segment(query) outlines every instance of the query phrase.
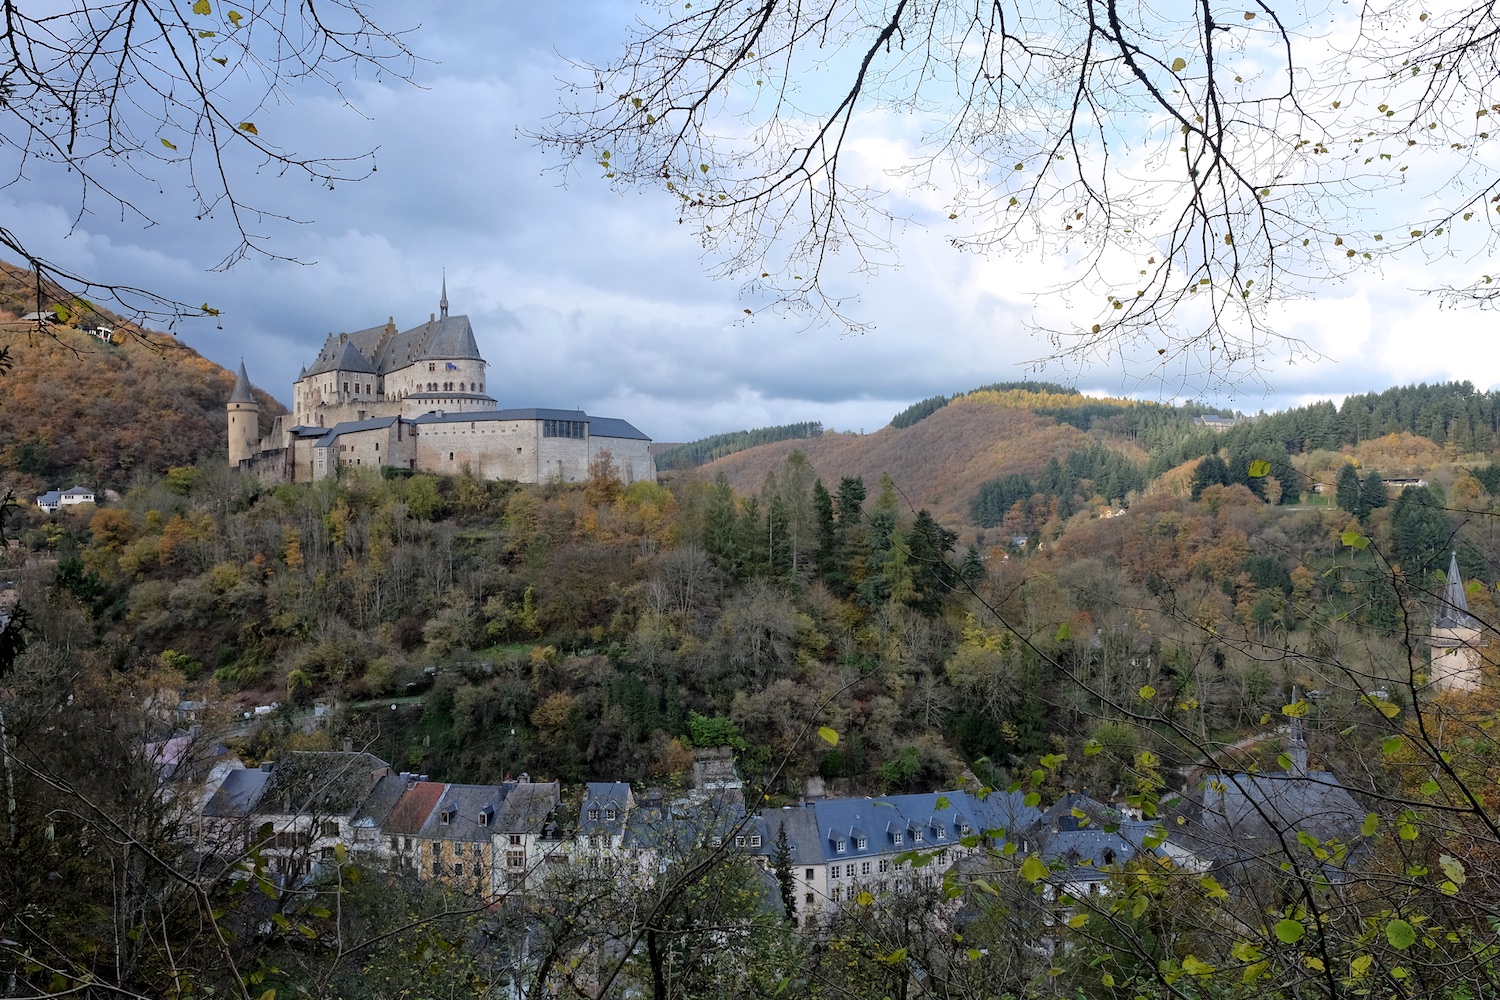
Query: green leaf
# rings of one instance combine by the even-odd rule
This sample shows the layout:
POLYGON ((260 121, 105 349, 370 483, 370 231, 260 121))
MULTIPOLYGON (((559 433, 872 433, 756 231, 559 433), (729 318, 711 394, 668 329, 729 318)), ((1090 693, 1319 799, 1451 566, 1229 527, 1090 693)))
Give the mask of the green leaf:
POLYGON ((1034 884, 1048 873, 1048 866, 1035 854, 1031 854, 1026 858, 1021 867, 1020 872, 1021 877, 1027 881, 1034 884))
POLYGON ((274 988, 270 988, 262 993, 258 1000, 276 1000, 277 990, 274 988))
POLYGON ((1385 929, 1387 938, 1390 944, 1399 950, 1403 950, 1415 943, 1417 935, 1412 925, 1403 919, 1395 918, 1388 923, 1385 929))
POLYGON ((1401 736, 1392 736, 1383 741, 1382 750, 1384 755, 1389 756, 1394 754, 1400 749, 1401 743, 1401 736))
POLYGON ((1148 684, 1139 688, 1139 697, 1143 700, 1149 700, 1154 697, 1157 693, 1156 689, 1148 684))
POLYGON ((1182 960, 1182 970, 1192 976, 1200 977, 1210 975, 1214 972, 1214 967, 1190 954, 1182 960))
POLYGON ((1462 885, 1466 880, 1466 872, 1461 860, 1447 854, 1442 854, 1439 860, 1440 866, 1447 878, 1457 885, 1462 885))
POLYGON ((1305 936, 1306 930, 1301 922, 1287 918, 1277 922, 1273 929, 1277 939, 1284 944, 1291 945, 1295 944, 1305 936))
POLYGON ((1171 63, 1171 69, 1174 73, 1179 72, 1186 68, 1187 64, 1186 60, 1182 57, 1178 57, 1171 63))
POLYGON ((1374 836, 1378 829, 1379 823, 1379 816, 1373 812, 1367 814, 1360 829, 1363 836, 1368 837, 1374 836))
POLYGON ((1099 754, 1104 748, 1102 743, 1096 739, 1088 739, 1084 745, 1083 752, 1085 756, 1091 756, 1099 754))
POLYGON ((1360 550, 1367 548, 1370 542, 1369 538, 1357 531, 1350 530, 1344 532, 1341 536, 1341 543, 1346 547, 1351 547, 1360 550))
POLYGON ((1253 478, 1264 478, 1270 475, 1271 470, 1271 466, 1269 462, 1265 460, 1256 460, 1249 463, 1248 475, 1253 478))
POLYGON ((1035 807, 1039 805, 1041 798, 1040 793, 1034 791, 1027 794, 1024 799, 1024 805, 1028 807, 1035 807))
POLYGON ((1070 626, 1064 621, 1059 627, 1056 634, 1056 641, 1061 642, 1067 641, 1070 637, 1070 626))
POLYGON ((832 728, 827 726, 823 726, 818 729, 818 735, 826 742, 832 746, 837 746, 840 738, 838 732, 832 728))
POLYGON ((1283 715, 1293 718, 1301 718, 1307 716, 1309 711, 1310 706, 1308 702, 1304 700, 1299 700, 1295 702, 1281 707, 1281 711, 1283 715))
POLYGON ((1439 783, 1435 781, 1428 781, 1423 783, 1420 790, 1425 794, 1431 796, 1438 795, 1441 791, 1441 787, 1439 783))

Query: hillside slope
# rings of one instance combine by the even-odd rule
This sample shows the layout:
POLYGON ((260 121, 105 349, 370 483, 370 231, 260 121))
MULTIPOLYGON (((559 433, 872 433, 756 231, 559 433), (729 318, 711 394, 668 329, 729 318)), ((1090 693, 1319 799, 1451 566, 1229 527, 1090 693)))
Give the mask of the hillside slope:
POLYGON ((927 507, 941 522, 956 523, 969 520, 969 506, 982 483, 1003 474, 1039 475, 1053 456, 1061 458, 1090 440, 1084 431, 1016 406, 996 405, 982 395, 959 399, 905 429, 888 426, 870 435, 828 432, 817 438, 773 443, 743 451, 703 466, 700 474, 712 478, 722 470, 738 493, 757 494, 767 473, 779 467, 789 452, 801 449, 825 484, 833 488, 842 476, 860 475, 872 487, 882 474, 888 474, 914 507, 927 507))
MULTIPOLYGON (((225 401, 234 384, 233 374, 167 335, 149 332, 121 339, 121 344, 106 344, 80 330, 58 325, 44 335, 12 313, 0 311, 0 345, 8 346, 14 368, 0 379, 0 478, 20 492, 66 487, 77 481, 94 488, 125 486, 137 468, 160 473, 172 466, 191 463, 225 449, 225 401)), ((284 407, 267 394, 257 392, 263 433, 284 407)))

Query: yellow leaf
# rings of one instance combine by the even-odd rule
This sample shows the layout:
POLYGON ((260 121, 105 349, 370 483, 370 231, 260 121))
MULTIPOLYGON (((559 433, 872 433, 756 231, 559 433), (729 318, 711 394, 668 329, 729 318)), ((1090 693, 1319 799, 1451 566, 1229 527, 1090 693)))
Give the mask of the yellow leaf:
POLYGON ((1088 921, 1088 913, 1076 913, 1067 920, 1067 926, 1073 929, 1077 929, 1083 927, 1088 921))
POLYGON ((243 122, 238 127, 240 130, 253 135, 258 135, 258 130, 252 122, 243 122))
POLYGON ((193 13, 200 15, 206 16, 211 13, 211 6, 208 0, 195 0, 191 8, 193 13))
POLYGON ((1179 72, 1186 68, 1187 64, 1186 60, 1181 57, 1175 58, 1171 65, 1171 69, 1174 73, 1179 72))
POLYGON ((231 9, 226 16, 232 22, 235 27, 238 27, 244 16, 239 12, 231 9))
POLYGON ((833 746, 837 746, 839 739, 839 735, 837 731, 832 728, 827 726, 823 726, 818 729, 818 734, 824 741, 833 746))
POLYGON ((171 150, 176 150, 177 146, 165 138, 161 138, 160 141, 163 146, 171 150))

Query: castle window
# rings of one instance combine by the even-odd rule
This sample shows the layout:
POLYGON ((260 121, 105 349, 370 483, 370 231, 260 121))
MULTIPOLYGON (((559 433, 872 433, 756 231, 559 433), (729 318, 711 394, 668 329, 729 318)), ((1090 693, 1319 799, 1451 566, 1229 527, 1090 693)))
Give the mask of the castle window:
POLYGON ((430 362, 428 368, 429 372, 435 372, 436 368, 435 362, 430 362))
POLYGON ((449 455, 449 459, 451 462, 454 458, 454 453, 450 451, 449 455))
POLYGON ((343 390, 345 394, 349 394, 350 390, 349 386, 351 385, 346 381, 343 385, 343 390))

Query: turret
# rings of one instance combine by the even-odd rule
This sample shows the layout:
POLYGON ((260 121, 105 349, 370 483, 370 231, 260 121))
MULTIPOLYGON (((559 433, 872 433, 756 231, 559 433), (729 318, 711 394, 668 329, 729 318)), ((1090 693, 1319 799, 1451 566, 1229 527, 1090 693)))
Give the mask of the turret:
POLYGON ((1481 683, 1481 630, 1478 621, 1470 614, 1455 553, 1451 559, 1440 607, 1434 619, 1430 642, 1432 653, 1430 680, 1435 693, 1478 691, 1481 683))
POLYGON ((229 463, 232 468, 255 456, 259 450, 259 406, 253 394, 250 381, 242 359, 235 386, 227 401, 228 433, 228 453, 229 463))

